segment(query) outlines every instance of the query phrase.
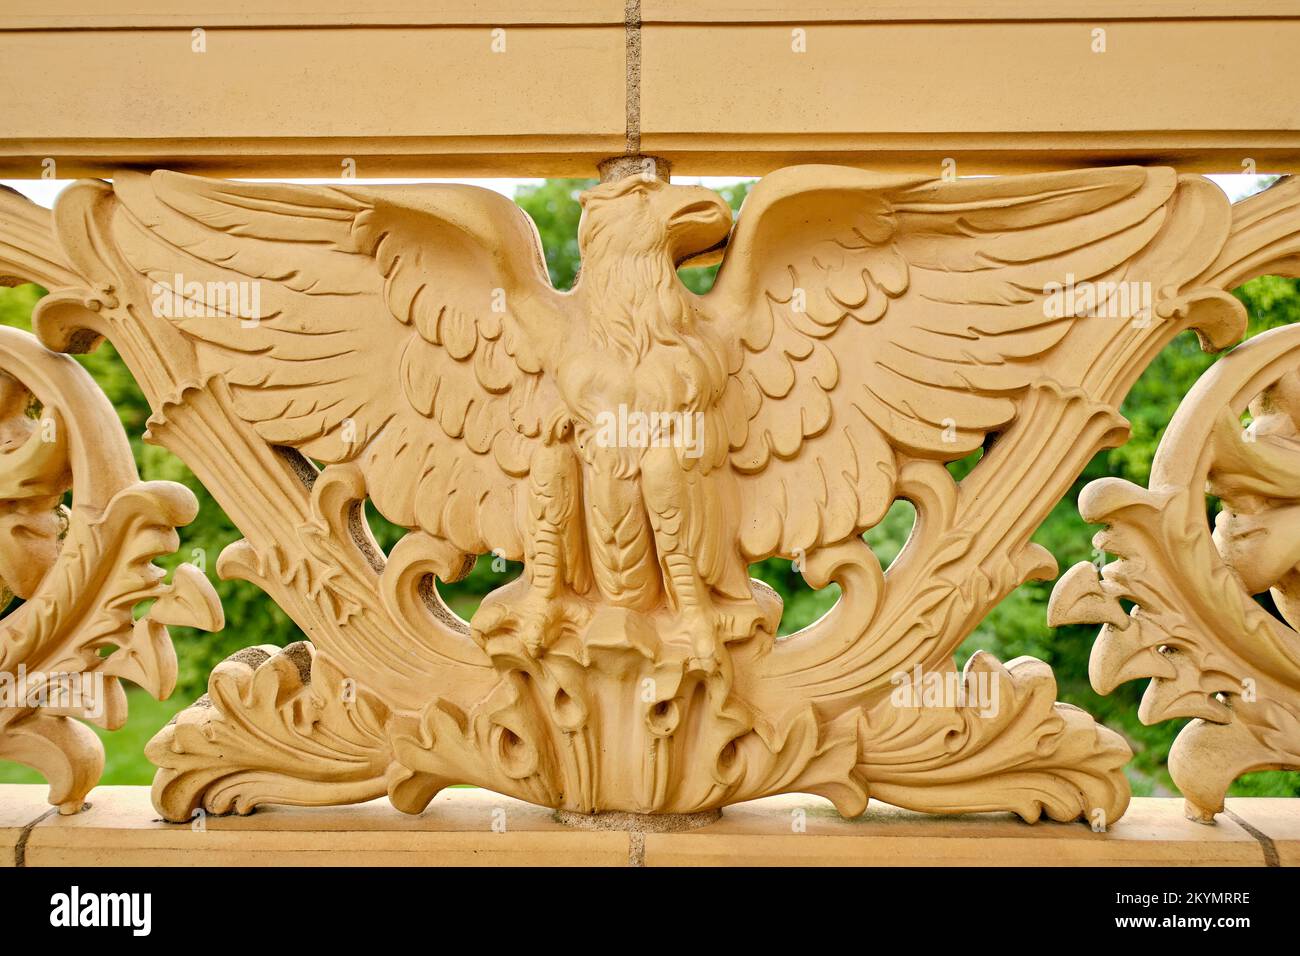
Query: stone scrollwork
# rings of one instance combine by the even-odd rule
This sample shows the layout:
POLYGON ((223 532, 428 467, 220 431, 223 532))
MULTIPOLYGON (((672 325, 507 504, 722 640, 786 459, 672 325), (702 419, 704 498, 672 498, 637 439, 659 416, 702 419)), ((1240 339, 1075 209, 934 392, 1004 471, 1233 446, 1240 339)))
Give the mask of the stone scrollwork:
POLYGON ((192 521, 198 506, 191 491, 173 482, 141 482, 115 411, 87 373, 71 358, 51 352, 25 331, 0 327, 0 604, 13 607, 0 621, 0 757, 31 766, 49 780, 49 800, 65 813, 77 811, 103 771, 104 755, 100 740, 81 720, 112 730, 126 721, 127 700, 119 681, 129 680, 161 699, 171 694, 178 666, 166 625, 187 625, 213 630, 222 628, 222 610, 208 579, 192 565, 179 565, 169 585, 151 559, 177 550, 176 527, 192 521), (144 614, 133 613, 142 602, 152 602, 144 614))
POLYGON ((1300 770, 1300 530, 1294 517, 1300 502, 1300 328, 1288 327, 1259 335, 1220 360, 1187 396, 1166 431, 1153 462, 1149 489, 1118 479, 1100 479, 1086 487, 1078 502, 1084 519, 1107 526, 1093 539, 1100 550, 1118 555, 1099 572, 1090 562, 1076 565, 1056 584, 1049 611, 1050 623, 1102 623, 1090 660, 1091 684, 1102 694, 1131 679, 1150 677, 1138 714, 1145 723, 1189 717, 1169 756, 1169 772, 1185 798, 1188 817, 1207 822, 1224 809, 1224 796, 1236 777, 1253 770, 1300 770), (1221 506, 1212 531, 1206 515, 1206 493, 1218 497, 1221 506), (1254 599, 1265 592, 1271 596, 1277 617, 1254 599))
POLYGON ((936 813, 998 810, 1106 825, 1127 808, 1126 744, 1077 708, 1058 703, 1051 669, 1028 657, 1002 664, 980 653, 958 674, 952 655, 990 609, 1025 580, 1055 577, 1055 561, 1029 538, 1092 455, 1128 434, 1118 408, 1132 383, 1169 338, 1190 327, 1214 350, 1241 338, 1246 314, 1227 290, 1271 266, 1300 229, 1292 187, 1271 191, 1272 231, 1256 229, 1260 200, 1231 207, 1214 184, 1167 169, 1129 167, 950 182, 823 165, 775 171, 753 189, 737 222, 717 193, 637 175, 605 182, 583 195, 582 276, 571 293, 551 288, 532 223, 507 199, 472 186, 336 187, 222 182, 162 171, 70 186, 48 218, 17 198, 0 195, 0 267, 50 287, 33 324, 48 348, 74 352, 111 339, 154 408, 147 437, 182 457, 246 535, 220 556, 218 573, 255 581, 292 616, 311 643, 243 651, 214 670, 207 694, 151 742, 157 809, 172 821, 199 809, 246 812, 261 803, 334 804, 387 796, 402 810, 419 813, 442 786, 466 782, 571 812, 695 813, 787 790, 822 794, 853 816, 873 797, 936 813), (748 565, 774 556, 796 561, 812 586, 840 585, 840 603, 804 631, 777 639, 780 598, 748 577, 748 565), (438 595, 486 552, 524 562, 524 577, 492 594, 467 624, 438 595), (915 504, 918 522, 902 554, 885 570, 861 537, 900 497, 915 504), (678 281, 678 266, 724 260, 712 292, 697 297, 678 281), (369 535, 367 505, 409 532, 387 555, 369 535), (982 449, 982 458, 959 483, 945 466, 982 449))

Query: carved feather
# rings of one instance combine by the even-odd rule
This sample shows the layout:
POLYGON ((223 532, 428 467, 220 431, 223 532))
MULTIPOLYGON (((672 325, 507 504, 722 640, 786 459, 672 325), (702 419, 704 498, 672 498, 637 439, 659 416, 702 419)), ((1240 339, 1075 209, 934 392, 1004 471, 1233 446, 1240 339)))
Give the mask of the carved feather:
MULTIPOLYGON (((722 270, 706 302, 711 312, 736 330, 728 404, 747 413, 732 420, 732 465, 751 490, 740 546, 750 560, 823 546, 859 534, 881 518, 894 497, 898 455, 948 462, 965 457, 1016 416, 1017 398, 1043 371, 1037 360, 1059 343, 1075 319, 1045 307, 1052 283, 1125 282, 1131 267, 1161 230, 1178 179, 1172 170, 1131 167, 949 182, 873 173, 844 167, 800 167, 776 172, 759 182, 745 204, 722 270)), ((1137 306, 1126 300, 1115 319, 1130 320, 1137 306)))
POLYGON ((522 323, 559 319, 532 224, 510 201, 490 191, 466 186, 427 186, 401 191, 216 181, 161 171, 149 176, 125 173, 113 183, 119 202, 112 235, 123 258, 147 286, 151 298, 176 311, 175 322, 198 345, 200 368, 227 380, 238 412, 268 442, 292 446, 319 462, 358 462, 377 510, 393 522, 443 537, 468 554, 497 551, 515 559, 523 554, 516 492, 545 418, 557 401, 522 323), (253 284, 235 308, 228 296, 253 284))

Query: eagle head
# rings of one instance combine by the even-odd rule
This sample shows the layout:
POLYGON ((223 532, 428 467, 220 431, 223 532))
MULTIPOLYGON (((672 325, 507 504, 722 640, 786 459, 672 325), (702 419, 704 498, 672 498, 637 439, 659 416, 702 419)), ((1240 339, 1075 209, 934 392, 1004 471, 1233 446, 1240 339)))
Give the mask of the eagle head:
POLYGON ((584 263, 592 253, 607 251, 627 255, 667 256, 673 266, 710 264, 719 257, 731 230, 732 214, 729 206, 716 192, 701 186, 671 185, 660 180, 631 176, 616 181, 603 183, 583 193, 580 199, 583 211, 579 232, 579 244, 584 263))

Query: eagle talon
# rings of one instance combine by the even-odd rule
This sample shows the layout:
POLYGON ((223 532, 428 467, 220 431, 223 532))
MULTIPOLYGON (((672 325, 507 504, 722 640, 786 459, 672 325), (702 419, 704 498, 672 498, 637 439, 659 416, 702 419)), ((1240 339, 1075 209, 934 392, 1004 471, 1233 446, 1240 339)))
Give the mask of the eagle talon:
POLYGON ((688 672, 701 672, 707 675, 713 675, 720 669, 720 662, 716 654, 710 654, 706 656, 692 656, 687 659, 686 666, 688 672))
POLYGON ((737 604, 721 615, 721 628, 727 642, 746 640, 755 637, 761 629, 775 635, 779 624, 781 607, 777 606, 773 615, 772 609, 756 602, 751 604, 737 604))
POLYGON ((699 671, 709 675, 717 672, 721 663, 719 657, 723 643, 719 638, 720 625, 725 623, 720 615, 703 614, 689 621, 682 636, 688 640, 691 650, 686 662, 688 671, 699 671))
POLYGON ((686 662, 688 670, 702 672, 708 675, 716 673, 721 665, 721 656, 727 643, 753 638, 762 630, 775 634, 779 622, 780 606, 766 602, 738 603, 723 610, 703 612, 689 620, 683 636, 690 642, 691 653, 686 662))
POLYGON ((538 659, 558 640, 567 635, 578 636, 590 620, 591 611, 583 602, 568 594, 551 596, 538 592, 531 592, 515 603, 505 603, 490 607, 485 606, 481 616, 475 619, 474 627, 485 639, 516 638, 529 658, 538 659))

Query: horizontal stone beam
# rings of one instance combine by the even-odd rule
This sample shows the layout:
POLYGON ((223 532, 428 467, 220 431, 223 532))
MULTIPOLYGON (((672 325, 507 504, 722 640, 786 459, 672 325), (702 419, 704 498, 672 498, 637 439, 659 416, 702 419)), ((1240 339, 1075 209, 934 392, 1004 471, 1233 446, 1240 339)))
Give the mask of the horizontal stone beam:
POLYGON ((1294 96, 1294 50, 1300 49, 1300 19, 1234 20, 919 22, 808 26, 804 54, 791 51, 791 29, 750 25, 658 26, 643 30, 644 63, 681 63, 682 70, 644 69, 641 102, 642 148, 672 158, 679 168, 716 173, 736 163, 757 174, 805 158, 938 172, 944 158, 955 159, 960 174, 1127 162, 1166 163, 1201 172, 1293 171, 1300 167, 1300 104, 1294 96), (1093 29, 1104 29, 1105 52, 1093 52, 1093 29))
POLYGON ((1078 823, 1024 824, 1006 813, 937 818, 875 803, 859 821, 842 821, 825 800, 799 795, 768 798, 726 808, 721 820, 692 831, 634 834, 624 829, 577 830, 556 820, 553 812, 479 789, 445 790, 421 816, 402 815, 383 800, 345 808, 266 808, 249 817, 208 817, 199 824, 168 825, 158 820, 146 787, 99 787, 89 795, 89 810, 63 817, 44 804, 45 787, 0 784, 0 865, 48 866, 301 865, 325 860, 334 865, 706 865, 1251 866, 1300 864, 1300 798, 1232 799, 1216 824, 1208 826, 1185 820, 1179 798, 1135 798, 1126 815, 1105 834, 1078 823))
POLYGON ((402 175, 588 175, 598 160, 625 148, 624 30, 617 26, 505 28, 503 53, 493 52, 491 31, 481 27, 331 27, 207 29, 198 53, 190 29, 149 28, 0 30, 0 173, 9 178, 40 177, 47 158, 55 161, 58 178, 102 174, 122 165, 160 166, 223 175, 338 177, 346 169, 363 178, 402 175))
POLYGON ((701 3, 552 0, 522 6, 498 0, 395 0, 370 13, 342 0, 305 0, 268 9, 246 0, 213 2, 9 0, 0 16, 0 177, 103 175, 122 165, 164 166, 224 176, 337 177, 342 169, 362 177, 593 175, 597 160, 631 150, 666 156, 682 174, 759 174, 791 162, 825 161, 935 173, 950 158, 962 175, 1121 162, 1167 163, 1195 171, 1295 172, 1300 168, 1300 103, 1295 96, 1295 50, 1300 49, 1300 5, 1295 0, 975 3, 960 0, 788 3, 717 0, 701 3))
POLYGON ((819 0, 808 2, 785 0, 705 0, 688 4, 673 0, 533 0, 525 5, 509 0, 388 0, 372 9, 351 0, 294 0, 267 5, 245 0, 107 0, 97 3, 80 0, 8 0, 0 14, 0 27, 8 29, 65 29, 147 27, 351 26, 362 25, 477 25, 481 26, 625 24, 630 18, 641 23, 851 23, 876 22, 1220 19, 1267 19, 1297 15, 1291 0, 985 0, 979 3, 963 0, 819 0))

